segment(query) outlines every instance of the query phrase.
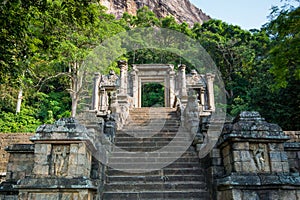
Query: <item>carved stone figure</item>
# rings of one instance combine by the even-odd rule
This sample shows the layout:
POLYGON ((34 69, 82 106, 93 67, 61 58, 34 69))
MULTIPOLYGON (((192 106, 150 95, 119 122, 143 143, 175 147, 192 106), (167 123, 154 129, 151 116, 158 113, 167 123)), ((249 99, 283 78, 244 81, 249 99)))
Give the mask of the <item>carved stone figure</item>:
POLYGON ((111 69, 108 75, 102 75, 101 85, 104 86, 114 86, 118 85, 118 83, 119 77, 115 74, 116 73, 112 70, 111 69))
POLYGON ((266 162, 265 153, 266 153, 264 147, 264 145, 262 144, 258 144, 258 145, 253 147, 256 147, 252 149, 253 155, 253 159, 257 168, 258 171, 265 171, 265 160, 266 162))
POLYGON ((68 160, 70 151, 69 146, 64 146, 58 145, 60 146, 53 146, 52 154, 53 162, 54 175, 57 176, 65 176, 67 175, 68 165, 68 160))
POLYGON ((191 135, 196 135, 199 127, 199 108, 197 100, 197 95, 192 91, 189 93, 188 102, 184 111, 184 126, 193 134, 191 135))

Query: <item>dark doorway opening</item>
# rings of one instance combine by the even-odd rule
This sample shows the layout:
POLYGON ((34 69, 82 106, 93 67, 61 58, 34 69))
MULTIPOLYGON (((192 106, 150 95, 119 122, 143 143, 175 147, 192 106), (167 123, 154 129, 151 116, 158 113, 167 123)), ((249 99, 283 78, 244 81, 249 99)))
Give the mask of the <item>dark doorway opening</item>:
POLYGON ((145 83, 143 84, 142 85, 142 107, 164 107, 165 105, 164 99, 165 93, 163 84, 159 83, 145 83))

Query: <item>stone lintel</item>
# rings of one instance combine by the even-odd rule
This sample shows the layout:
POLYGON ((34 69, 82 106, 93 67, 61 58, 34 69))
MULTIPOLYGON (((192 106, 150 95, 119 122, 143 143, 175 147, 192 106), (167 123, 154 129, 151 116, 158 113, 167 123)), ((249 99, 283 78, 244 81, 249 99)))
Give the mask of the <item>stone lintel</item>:
POLYGON ((22 153, 34 153, 34 144, 13 144, 5 147, 5 151, 7 151, 9 153, 15 153, 13 152, 22 153))
POLYGON ((32 189, 45 189, 49 190, 58 189, 86 189, 97 190, 97 187, 95 183, 91 179, 85 178, 64 178, 60 177, 48 178, 33 178, 29 178, 21 179, 18 184, 14 186, 14 188, 21 189, 27 189, 25 190, 32 189))
POLYGON ((295 151, 300 151, 300 142, 288 142, 284 143, 284 149, 295 151))
POLYGON ((274 136, 274 137, 271 136, 263 138, 250 137, 252 136, 246 137, 247 136, 240 137, 240 135, 232 134, 233 135, 228 135, 224 137, 224 134, 219 140, 217 146, 220 148, 222 148, 228 145, 230 145, 235 142, 242 142, 265 143, 283 143, 289 139, 290 138, 284 137, 278 137, 274 136))
POLYGON ((244 173, 233 173, 229 176, 227 176, 217 180, 216 182, 219 190, 224 190, 236 188, 249 190, 250 189, 272 189, 276 188, 277 189, 282 188, 287 189, 288 186, 292 189, 296 189, 294 188, 300 189, 300 177, 298 176, 294 176, 287 173, 281 173, 273 174, 275 173, 269 174, 265 173, 261 174, 257 173, 258 174, 252 173, 254 174, 244 173))

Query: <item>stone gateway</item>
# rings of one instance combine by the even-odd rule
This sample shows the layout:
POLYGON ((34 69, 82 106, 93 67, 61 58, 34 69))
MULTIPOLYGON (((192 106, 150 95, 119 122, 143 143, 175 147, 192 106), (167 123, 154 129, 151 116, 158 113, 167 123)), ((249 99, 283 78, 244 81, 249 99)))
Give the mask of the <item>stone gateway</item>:
POLYGON ((50 199, 81 200, 161 199, 214 200, 251 200, 284 199, 295 200, 300 199, 300 178, 299 173, 300 137, 298 132, 284 132, 278 125, 269 123, 257 112, 242 112, 233 120, 228 119, 222 130, 214 129, 214 132, 208 132, 209 127, 214 128, 211 121, 216 109, 214 90, 214 74, 199 74, 195 69, 186 74, 186 66, 181 64, 176 72, 171 64, 156 64, 134 65, 130 71, 125 61, 119 61, 120 75, 111 70, 108 75, 96 73, 94 78, 93 95, 90 109, 73 118, 60 119, 53 124, 40 126, 25 144, 10 144, 4 149, 9 153, 9 157, 6 170, 1 172, 6 174, 0 186, 0 200, 39 200, 50 199), (141 88, 144 83, 161 83, 164 87, 164 107, 142 107, 141 88), (211 135, 218 132, 220 136, 216 145, 205 155, 201 155, 201 149, 210 142, 211 135))

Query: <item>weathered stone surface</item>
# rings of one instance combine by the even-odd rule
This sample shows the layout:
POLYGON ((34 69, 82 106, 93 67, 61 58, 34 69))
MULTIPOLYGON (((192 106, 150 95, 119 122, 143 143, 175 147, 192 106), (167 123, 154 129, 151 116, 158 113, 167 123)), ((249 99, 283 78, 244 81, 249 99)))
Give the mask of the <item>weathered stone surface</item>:
POLYGON ((258 112, 248 112, 244 111, 239 114, 234 120, 232 124, 226 124, 224 128, 225 129, 223 133, 222 137, 220 141, 221 142, 228 139, 229 138, 236 138, 247 139, 249 140, 254 139, 254 140, 258 138, 265 139, 281 140, 285 141, 289 139, 289 136, 285 134, 282 130, 278 125, 266 122, 264 118, 262 118, 258 112))
POLYGON ((5 175, 7 168, 8 161, 9 157, 9 153, 6 151, 6 147, 13 144, 32 144, 32 143, 29 139, 30 137, 34 135, 34 133, 0 133, 0 182, 2 179, 5 180, 5 175))
POLYGON ((135 15, 138 9, 144 6, 148 6, 158 17, 165 17, 171 14, 179 23, 186 22, 191 25, 197 22, 202 23, 210 19, 210 17, 204 13, 198 8, 191 4, 189 0, 182 0, 184 1, 176 0, 171 1, 165 0, 149 0, 151 1, 143 0, 124 0, 126 1, 116 0, 113 1, 109 0, 101 0, 101 3, 108 8, 108 12, 113 14, 120 18, 125 11, 131 14, 135 15))

